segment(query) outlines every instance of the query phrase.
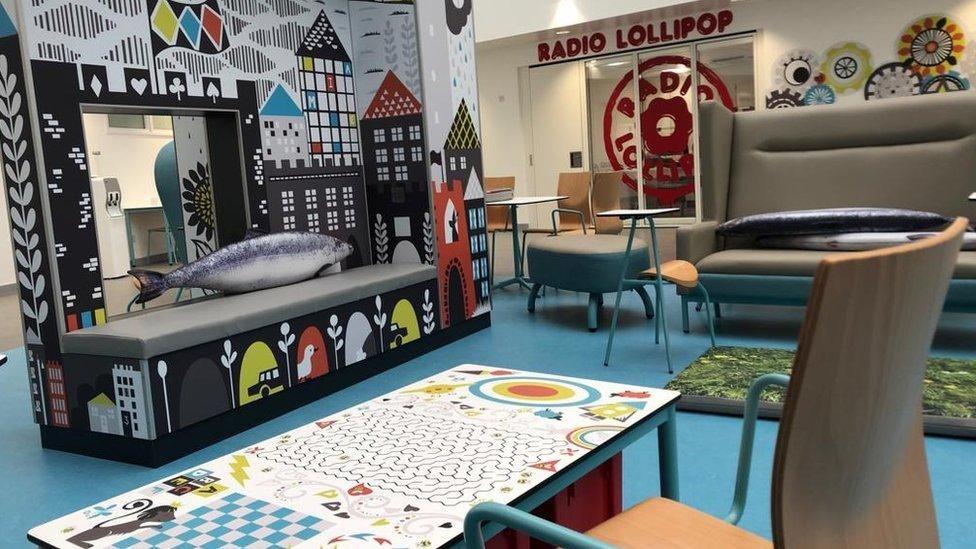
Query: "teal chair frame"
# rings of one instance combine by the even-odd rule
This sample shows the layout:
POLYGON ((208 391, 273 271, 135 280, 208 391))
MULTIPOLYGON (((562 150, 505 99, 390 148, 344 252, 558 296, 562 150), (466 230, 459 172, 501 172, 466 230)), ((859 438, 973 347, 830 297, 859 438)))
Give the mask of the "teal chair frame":
MULTIPOLYGON (((640 287, 650 284, 654 284, 655 292, 655 344, 660 344, 661 333, 663 330, 667 363, 669 375, 674 373, 671 358, 670 343, 666 317, 664 313, 663 287, 667 282, 660 275, 661 271, 660 267, 661 263, 655 221, 650 215, 631 218, 627 244, 616 295, 614 309, 604 359, 604 366, 609 366, 612 347, 618 320, 622 293, 625 283, 629 286, 636 285, 640 287), (641 218, 647 220, 651 238, 651 251, 655 271, 660 274, 653 279, 627 279, 627 269, 637 227, 641 218)), ((706 313, 709 331, 711 346, 715 347, 715 335, 710 296, 704 285, 700 280, 694 291, 701 295, 706 305, 706 313)), ((683 320, 683 329, 687 332, 687 316, 683 320)))
MULTIPOLYGON (((510 506, 490 502, 476 505, 466 515, 464 521, 464 545, 466 549, 484 549, 485 545, 483 529, 486 523, 495 523, 527 534, 534 538, 568 549, 605 549, 613 547, 596 539, 510 506)), ((772 386, 787 387, 791 378, 784 374, 766 374, 755 379, 751 385, 746 400, 733 499, 729 511, 724 520, 731 524, 737 524, 742 517, 746 503, 760 399, 764 390, 772 386)))

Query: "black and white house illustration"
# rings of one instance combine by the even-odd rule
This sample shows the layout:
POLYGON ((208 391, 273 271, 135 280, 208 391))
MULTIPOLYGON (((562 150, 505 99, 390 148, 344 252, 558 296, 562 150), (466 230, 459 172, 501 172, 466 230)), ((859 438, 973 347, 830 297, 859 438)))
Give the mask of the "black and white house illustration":
POLYGON ((373 238, 375 262, 411 263, 430 262, 424 258, 425 238, 430 230, 429 216, 425 216, 430 204, 422 129, 423 119, 421 104, 394 72, 389 71, 363 116, 362 122, 365 177, 373 238))

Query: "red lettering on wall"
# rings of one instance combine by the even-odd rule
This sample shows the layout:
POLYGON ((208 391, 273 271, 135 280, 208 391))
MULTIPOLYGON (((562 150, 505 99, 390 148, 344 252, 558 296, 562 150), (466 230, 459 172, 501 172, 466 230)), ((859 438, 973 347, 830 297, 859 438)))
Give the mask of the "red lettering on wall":
POLYGON ((697 27, 699 34, 706 36, 714 32, 718 24, 716 15, 710 13, 705 13, 698 17, 697 27))
MULTIPOLYGON (((677 40, 684 40, 696 34, 703 36, 724 32, 733 22, 734 15, 731 10, 726 9, 716 12, 707 12, 694 16, 686 16, 679 18, 636 25, 625 28, 614 29, 613 50, 624 50, 677 40)), ((547 62, 601 53, 610 45, 608 35, 600 31, 556 41, 539 43, 537 47, 538 62, 547 62)))
POLYGON ((730 10, 723 10, 718 13, 718 32, 721 33, 732 23, 733 19, 733 12, 730 10))
POLYGON ((539 43, 538 46, 538 61, 542 62, 550 60, 550 48, 548 43, 539 43))
POLYGON ((603 33, 598 32, 592 35, 590 39, 590 50, 594 53, 598 53, 602 51, 605 47, 607 42, 606 37, 603 33))

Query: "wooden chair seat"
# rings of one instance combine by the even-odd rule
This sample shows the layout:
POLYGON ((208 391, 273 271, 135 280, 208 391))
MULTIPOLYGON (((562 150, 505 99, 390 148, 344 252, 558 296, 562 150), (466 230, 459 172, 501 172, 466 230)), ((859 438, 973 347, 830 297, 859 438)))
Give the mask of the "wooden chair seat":
MULTIPOLYGON (((698 284, 698 279, 699 275, 697 269, 692 263, 682 260, 671 260, 661 264, 661 275, 662 279, 687 288, 695 288, 698 284)), ((638 278, 645 279, 653 279, 657 277, 657 272, 653 266, 651 268, 640 273, 638 278)))
POLYGON ((773 546, 771 542, 743 529, 682 504, 665 498, 651 498, 608 520, 587 532, 591 536, 621 549, 637 548, 702 549, 722 548, 727 549, 769 549, 773 546))

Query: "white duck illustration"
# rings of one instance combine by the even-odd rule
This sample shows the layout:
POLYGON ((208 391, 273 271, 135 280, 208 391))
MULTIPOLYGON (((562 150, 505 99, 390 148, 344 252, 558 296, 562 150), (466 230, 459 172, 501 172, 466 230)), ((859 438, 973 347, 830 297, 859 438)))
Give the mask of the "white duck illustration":
POLYGON ((297 365, 297 373, 300 380, 307 378, 311 374, 312 368, 312 357, 315 351, 317 350, 314 345, 309 344, 304 347, 303 357, 297 365))

